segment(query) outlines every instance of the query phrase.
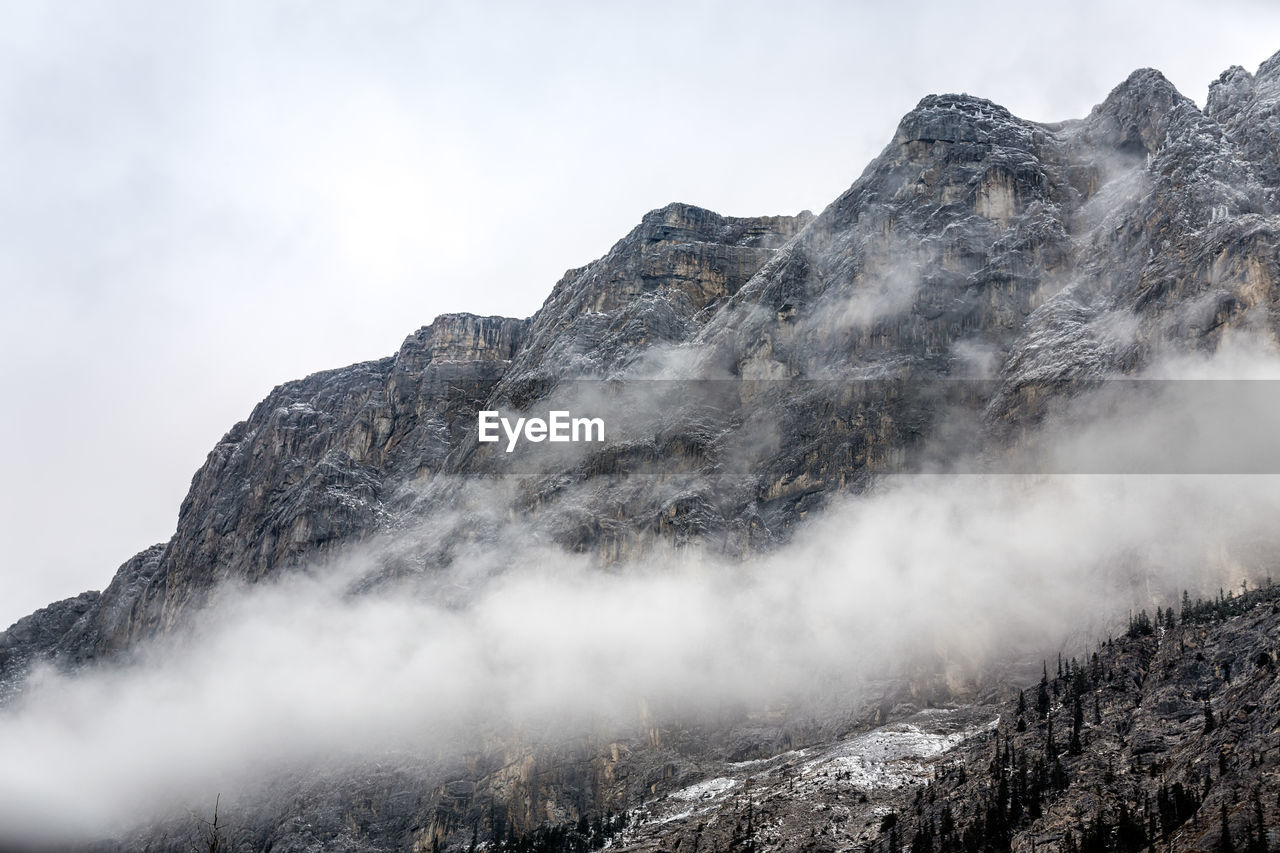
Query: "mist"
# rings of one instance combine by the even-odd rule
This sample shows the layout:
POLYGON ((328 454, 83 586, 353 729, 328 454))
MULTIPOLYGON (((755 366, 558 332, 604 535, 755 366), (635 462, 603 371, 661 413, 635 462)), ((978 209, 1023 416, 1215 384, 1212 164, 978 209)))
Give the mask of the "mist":
POLYGON ((974 8, 932 1, 915 8, 817 1, 798 10, 767 3, 651 3, 633 8, 565 1, 533 8, 518 4, 230 2, 201 6, 129 0, 106 7, 7 3, 0 7, 0 85, 4 311, 0 390, 15 406, 0 428, 6 446, 50 450, 5 455, 0 538, 7 544, 0 626, 50 602, 106 583, 107 573, 140 548, 168 537, 191 475, 217 439, 276 383, 320 368, 386 355, 413 328, 448 310, 527 316, 565 269, 601 255, 647 211, 679 199, 737 216, 817 209, 840 192, 884 145, 896 121, 926 93, 963 90, 991 98, 1023 116, 1050 122, 1083 115, 1135 67, 1157 66, 1197 101, 1220 71, 1236 62, 1251 68, 1275 51, 1280 9, 1261 1, 1038 4, 1005 0, 974 8), (69 517, 84 535, 65 535, 69 517))
MULTIPOLYGON (((389 762, 421 774, 495 736, 560 742, 590 733, 625 738, 653 725, 774 708, 821 717, 876 700, 885 678, 906 679, 922 702, 968 696, 998 672, 1037 673, 1042 655, 1087 653, 1092 643, 1122 629, 1129 608, 1174 605, 1184 588, 1197 593, 1262 580, 1280 552, 1280 479, 1276 475, 939 473, 886 476, 867 494, 839 499, 803 524, 786 546, 739 562, 702 548, 655 544, 633 560, 608 567, 548 543, 535 516, 510 516, 511 484, 468 483, 455 517, 440 516, 352 551, 343 559, 253 587, 224 587, 186 633, 142 649, 131 660, 68 674, 39 669, 0 719, 0 826, 4 840, 76 841, 97 838, 226 797, 248 797, 281 773, 335 773, 369 762, 389 762), (368 584, 388 561, 446 546, 452 540, 454 559, 437 572, 368 584), (486 532, 453 541, 467 519, 486 532)), ((1195 408, 1160 381, 1135 411, 1081 399, 1089 433, 1068 412, 1052 413, 1030 445, 1072 456, 1139 442, 1178 459, 1204 441, 1195 408)), ((1246 342, 1225 345, 1218 356, 1164 360, 1151 376, 1204 378, 1280 376, 1273 348, 1246 342)))

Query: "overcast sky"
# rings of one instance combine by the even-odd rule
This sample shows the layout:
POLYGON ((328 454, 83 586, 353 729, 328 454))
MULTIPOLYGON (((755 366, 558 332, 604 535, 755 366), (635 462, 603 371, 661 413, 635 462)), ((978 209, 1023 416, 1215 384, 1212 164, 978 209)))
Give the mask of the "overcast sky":
POLYGON ((1207 84, 1232 63, 1251 69, 1280 48, 1280 7, 1264 2, 1053 3, 690 3, 166 2, 40 3, 0 2, 0 314, 3 506, 0 515, 0 627, 52 600, 105 586, 119 562, 170 535, 191 476, 219 437, 277 383, 325 368, 392 354, 406 335, 444 311, 530 315, 564 270, 600 256, 649 210, 679 199, 737 216, 818 210, 846 188, 890 138, 900 116, 931 91, 966 91, 990 98, 1031 119, 1081 117, 1134 68, 1154 65, 1202 105, 1207 84))

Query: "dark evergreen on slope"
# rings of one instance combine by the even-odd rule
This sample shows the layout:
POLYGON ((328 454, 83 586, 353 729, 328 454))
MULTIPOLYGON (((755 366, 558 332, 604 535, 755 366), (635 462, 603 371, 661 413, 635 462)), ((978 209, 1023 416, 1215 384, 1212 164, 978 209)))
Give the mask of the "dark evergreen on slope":
MULTIPOLYGON (((734 554, 772 546, 829 496, 865 486, 935 440, 941 424, 933 380, 973 379, 961 401, 991 434, 1034 418, 1055 388, 1139 369, 1163 349, 1213 348, 1229 329, 1246 329, 1277 338, 1280 54, 1252 74, 1232 68, 1213 86, 1204 113, 1154 70, 1137 71, 1084 119, 1049 125, 1024 121, 989 101, 965 95, 929 96, 903 119, 889 145, 848 190, 817 216, 734 219, 682 204, 650 213, 602 259, 566 274, 537 315, 526 320, 447 314, 407 338, 397 355, 283 384, 219 442, 194 478, 172 538, 125 563, 105 590, 40 610, 0 636, 0 697, 16 691, 33 660, 46 657, 68 666, 117 657, 142 642, 180 629, 224 580, 258 582, 389 531, 411 528, 461 500, 457 483, 494 473, 496 456, 475 444, 475 411, 513 405, 534 411, 576 380, 634 375, 767 384, 708 415, 704 401, 663 406, 647 431, 525 470, 509 507, 568 549, 594 551, 606 562, 642 552, 654 538, 705 541, 734 554), (860 389, 835 399, 813 390, 830 380, 860 389)), ((619 782, 626 760, 566 762, 556 755, 503 790, 511 832, 533 832, 540 821, 528 803, 552 798, 599 814, 688 777, 694 766, 675 750, 635 760, 641 772, 619 782)), ((343 822, 346 806, 333 806, 307 830, 321 840, 351 832, 372 850, 428 840, 456 845, 478 818, 491 767, 482 766, 452 788, 443 783, 403 805, 381 804, 375 824, 343 822)), ((430 576, 450 555, 410 553, 384 571, 430 576)), ((1065 750, 1088 731, 1073 709, 1056 734, 1065 750)), ((298 840, 304 831, 280 818, 276 849, 298 840)))
MULTIPOLYGON (((955 758, 967 772, 952 771, 920 790, 904 814, 899 838, 910 839, 913 853, 971 853, 1048 848, 1075 853, 1136 853, 1143 850, 1267 851, 1276 849, 1280 834, 1280 683, 1275 663, 1280 637, 1280 588, 1269 583, 1262 588, 1185 605, 1175 626, 1144 630, 1138 621, 1123 638, 1102 643, 1088 660, 1069 660, 1058 682, 1063 699, 1047 717, 1022 730, 1011 724, 1008 705, 997 732, 963 746, 955 758), (1082 746, 1074 749, 1062 743, 1065 731, 1082 746)), ((893 849, 886 836, 875 843, 877 852, 893 849)))

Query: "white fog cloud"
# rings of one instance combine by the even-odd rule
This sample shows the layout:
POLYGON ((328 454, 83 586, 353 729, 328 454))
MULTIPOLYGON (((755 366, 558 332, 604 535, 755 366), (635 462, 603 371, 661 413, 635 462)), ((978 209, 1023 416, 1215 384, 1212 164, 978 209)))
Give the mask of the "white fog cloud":
POLYGON ((7 306, 0 319, 0 392, 9 403, 0 430, 5 447, 0 537, 6 544, 0 624, 52 600, 105 585, 116 564, 169 534, 189 478, 219 436, 281 380, 392 352, 405 335, 445 310, 528 315, 564 270, 600 256, 648 210, 679 199, 740 216, 819 209, 844 189, 890 138, 898 118, 928 92, 965 90, 986 96, 1033 120, 1081 116, 1136 66, 1156 65, 1192 98, 1232 62, 1252 68, 1280 46, 1280 10, 1264 2, 1107 4, 931 3, 897 11, 874 4, 654 3, 632 8, 586 3, 226 3, 198 6, 131 0, 109 6, 0 3, 0 276, 7 306))
MULTIPOLYGON (((1121 626, 1128 607, 1172 606, 1183 589, 1201 591, 1261 578, 1280 551, 1274 520, 1280 509, 1280 475, 936 475, 888 476, 872 493, 839 501, 799 528, 791 544, 739 564, 693 549, 658 548, 607 573, 586 559, 537 542, 536 529, 503 517, 511 492, 471 483, 454 519, 441 515, 314 574, 223 592, 184 641, 144 650, 138 660, 68 676, 43 670, 0 724, 0 824, 16 839, 90 837, 176 807, 244 794, 282 770, 385 758, 413 763, 460 751, 485 734, 565 737, 608 729, 635 733, 650 713, 659 720, 713 712, 724 704, 787 705, 795 713, 833 713, 875 696, 869 682, 906 673, 963 688, 998 665, 1024 666, 1056 651, 1083 654, 1092 641, 1121 626), (431 552, 463 517, 493 521, 489 537, 459 546, 453 567, 428 577, 435 594, 422 597, 411 582, 352 597, 348 590, 389 555, 431 552)), ((1186 425, 1186 399, 1144 399, 1140 419, 1122 409, 1084 408, 1094 455, 1102 442, 1126 448, 1134 434, 1174 455, 1192 452, 1203 437, 1186 425)), ((1154 375, 1215 378, 1269 375, 1280 365, 1268 348, 1244 342, 1225 346, 1222 357, 1164 362, 1154 375)), ((1052 418, 1042 441, 1051 447, 1074 433, 1052 418)), ((1280 405, 1265 414, 1280 422, 1280 405)))

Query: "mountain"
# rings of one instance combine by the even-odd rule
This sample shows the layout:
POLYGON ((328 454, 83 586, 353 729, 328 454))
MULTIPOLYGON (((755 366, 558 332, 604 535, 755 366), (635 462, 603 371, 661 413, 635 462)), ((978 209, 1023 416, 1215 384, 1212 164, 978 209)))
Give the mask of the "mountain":
MULTIPOLYGON (((172 538, 127 560, 104 590, 49 605, 0 634, 0 698, 20 705, 27 675, 40 660, 75 673, 128 664, 150 649, 178 642, 226 593, 338 564, 376 546, 378 556, 351 581, 352 596, 395 588, 465 606, 451 573, 470 548, 510 549, 512 535, 587 557, 604 573, 673 548, 697 548, 733 561, 784 550, 831 503, 874 490, 884 477, 975 458, 1005 459, 1081 389, 1111 378, 1141 376, 1170 357, 1218 351, 1236 335, 1275 344, 1280 323, 1280 53, 1251 74, 1235 66, 1213 83, 1203 112, 1154 69, 1134 72, 1085 118, 1046 125, 1021 119, 973 95, 929 95, 902 120, 888 145, 848 190, 817 215, 732 218, 680 203, 650 213, 602 258, 566 273, 531 319, 443 315, 408 337, 395 355, 282 384, 221 439, 194 477, 172 538), (513 454, 477 440, 478 411, 536 414, 562 408, 605 415, 606 440, 563 448, 545 444, 513 454)), ((568 845, 560 819, 581 837, 661 850, 708 832, 715 844, 841 849, 824 815, 855 817, 830 803, 832 774, 863 772, 868 748, 953 749, 971 778, 985 778, 985 752, 1007 734, 1007 709, 988 733, 1010 685, 935 675, 853 701, 839 713, 787 718, 750 708, 695 727, 658 719, 643 731, 539 745, 504 736, 466 757, 440 757, 427 769, 379 768, 357 778, 296 776, 256 802, 240 801, 237 842, 246 849, 433 849, 503 838, 568 845), (772 840, 764 815, 742 818, 748 763, 767 762, 768 795, 804 811, 812 843, 772 840), (665 792, 680 802, 710 802, 720 829, 688 829, 690 816, 615 832, 601 821, 665 792), (927 702, 970 704, 946 717, 919 710, 927 702), (726 763, 736 766, 716 784, 695 780, 726 763), (819 787, 787 800, 778 785, 819 787), (900 717, 874 738, 864 729, 900 717)), ((846 843, 907 844, 905 807, 874 801, 855 816, 880 815, 846 843)), ((972 783, 886 770, 901 790, 927 790, 931 808, 915 810, 913 833, 935 817, 934 797, 976 796, 972 783)), ((1058 806, 1015 842, 1069 823, 1058 806)), ((1108 734, 1108 748, 1127 763, 1150 755, 1108 734)), ((1165 651, 1108 646, 1102 656, 1134 653, 1163 667, 1165 651)), ((1080 761, 1066 772, 1074 780, 1119 772, 1080 761)), ((1169 840, 1170 849, 1204 849, 1186 833, 1169 840)), ((1107 692, 1105 720, 1119 716, 1123 701, 1107 692)), ((1249 776, 1273 798, 1271 776, 1260 769, 1249 776)), ((1238 668, 1242 678, 1270 677, 1262 664, 1238 668)), ((1239 802, 1230 802, 1227 821, 1244 832, 1239 802)), ((1260 702, 1230 694, 1229 713, 1260 702)), ((1022 732, 1001 755, 1032 748, 1022 732)), ((1188 736, 1170 750, 1207 750, 1188 736)), ((1199 796, 1197 808, 1217 808, 1218 794, 1199 796)), ((1087 816, 1101 801, 1079 795, 1087 816)), ((1262 766, 1275 759, 1258 741, 1262 766)))

